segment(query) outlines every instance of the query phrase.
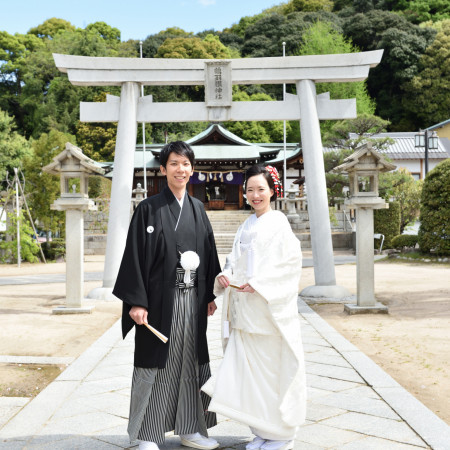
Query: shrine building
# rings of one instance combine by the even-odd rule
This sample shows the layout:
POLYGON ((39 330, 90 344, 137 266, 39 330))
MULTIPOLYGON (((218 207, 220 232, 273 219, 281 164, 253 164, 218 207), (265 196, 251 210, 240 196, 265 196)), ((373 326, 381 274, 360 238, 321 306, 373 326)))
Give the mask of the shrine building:
MULTIPOLYGON (((195 156, 195 162, 194 173, 188 185, 188 191, 190 195, 196 197, 204 203, 205 209, 232 210, 237 210, 246 208, 243 196, 244 173, 252 165, 260 163, 276 167, 283 182, 284 150, 284 143, 250 143, 235 135, 219 124, 211 124, 205 131, 186 141, 193 149, 195 156)), ((166 178, 160 172, 159 154, 164 144, 147 144, 145 154, 145 165, 147 173, 147 197, 159 193, 166 184, 166 178)), ((300 196, 303 192, 303 158, 302 151, 298 143, 286 143, 286 184, 288 189, 295 184, 300 184, 300 196)), ((133 189, 137 188, 138 182, 144 188, 143 151, 143 144, 136 145, 136 151, 134 155, 134 170, 133 189)), ((114 174, 113 170, 107 176, 112 178, 114 174)))

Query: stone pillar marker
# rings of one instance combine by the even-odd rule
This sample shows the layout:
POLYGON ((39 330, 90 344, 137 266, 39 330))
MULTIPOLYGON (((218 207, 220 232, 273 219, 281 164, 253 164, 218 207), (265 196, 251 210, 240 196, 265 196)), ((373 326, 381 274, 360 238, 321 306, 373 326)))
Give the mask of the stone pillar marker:
POLYGON ((51 206, 51 210, 66 210, 66 305, 54 308, 52 314, 90 313, 94 306, 83 306, 84 292, 84 272, 83 268, 84 254, 84 211, 97 209, 94 202, 88 198, 88 176, 104 174, 104 170, 91 159, 85 156, 80 149, 67 142, 64 150, 54 158, 53 162, 42 168, 45 172, 60 176, 61 196, 51 206))
POLYGON ((374 229, 373 210, 385 208, 389 206, 384 200, 378 196, 378 189, 379 173, 395 170, 396 166, 387 162, 382 155, 372 148, 372 144, 369 142, 357 148, 355 152, 344 160, 343 164, 334 168, 332 172, 348 173, 350 185, 350 196, 344 203, 351 208, 356 209, 356 241, 357 263, 357 305, 351 304, 345 304, 344 309, 348 314, 367 313, 388 313, 388 307, 376 301, 374 289, 374 229))

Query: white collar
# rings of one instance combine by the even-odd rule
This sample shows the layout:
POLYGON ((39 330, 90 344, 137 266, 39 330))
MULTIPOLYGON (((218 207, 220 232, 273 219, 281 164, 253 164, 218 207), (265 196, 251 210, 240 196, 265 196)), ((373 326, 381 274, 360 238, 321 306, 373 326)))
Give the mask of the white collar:
POLYGON ((180 200, 176 197, 175 197, 179 204, 181 209, 182 209, 184 201, 184 199, 186 195, 186 193, 185 193, 180 200))

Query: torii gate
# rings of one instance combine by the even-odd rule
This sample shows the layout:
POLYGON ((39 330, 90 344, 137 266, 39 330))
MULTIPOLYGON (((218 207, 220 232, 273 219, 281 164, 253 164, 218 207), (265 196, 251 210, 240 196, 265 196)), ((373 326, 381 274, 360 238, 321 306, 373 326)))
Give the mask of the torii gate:
POLYGON ((315 82, 348 82, 366 80, 370 67, 375 67, 381 60, 383 50, 345 54, 235 59, 228 60, 91 57, 53 54, 57 69, 67 74, 71 84, 82 86, 121 86, 121 97, 107 96, 107 101, 102 103, 80 103, 80 120, 84 122, 118 122, 104 272, 102 288, 95 289, 88 295, 92 298, 110 299, 125 245, 129 221, 129 204, 131 196, 138 121, 156 123, 202 121, 244 121, 299 120, 307 190, 315 280, 315 285, 304 289, 301 295, 317 297, 346 297, 350 292, 336 284, 322 147, 319 120, 356 118, 356 99, 330 100, 329 94, 316 95, 315 82), (232 84, 286 84, 296 84, 297 95, 288 95, 285 101, 257 102, 232 102, 232 84), (154 103, 151 96, 138 97, 141 85, 205 85, 205 102, 154 103))

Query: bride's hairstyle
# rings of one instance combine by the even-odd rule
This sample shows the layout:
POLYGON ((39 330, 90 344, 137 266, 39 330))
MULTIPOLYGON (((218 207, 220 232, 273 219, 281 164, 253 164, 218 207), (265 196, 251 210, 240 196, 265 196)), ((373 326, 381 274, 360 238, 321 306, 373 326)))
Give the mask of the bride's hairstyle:
POLYGON ((277 197, 277 192, 275 186, 274 181, 271 174, 264 165, 258 164, 252 166, 247 170, 245 174, 245 179, 244 190, 246 192, 247 182, 251 177, 259 175, 263 175, 267 182, 270 189, 272 189, 274 194, 271 196, 270 201, 275 201, 277 197))

